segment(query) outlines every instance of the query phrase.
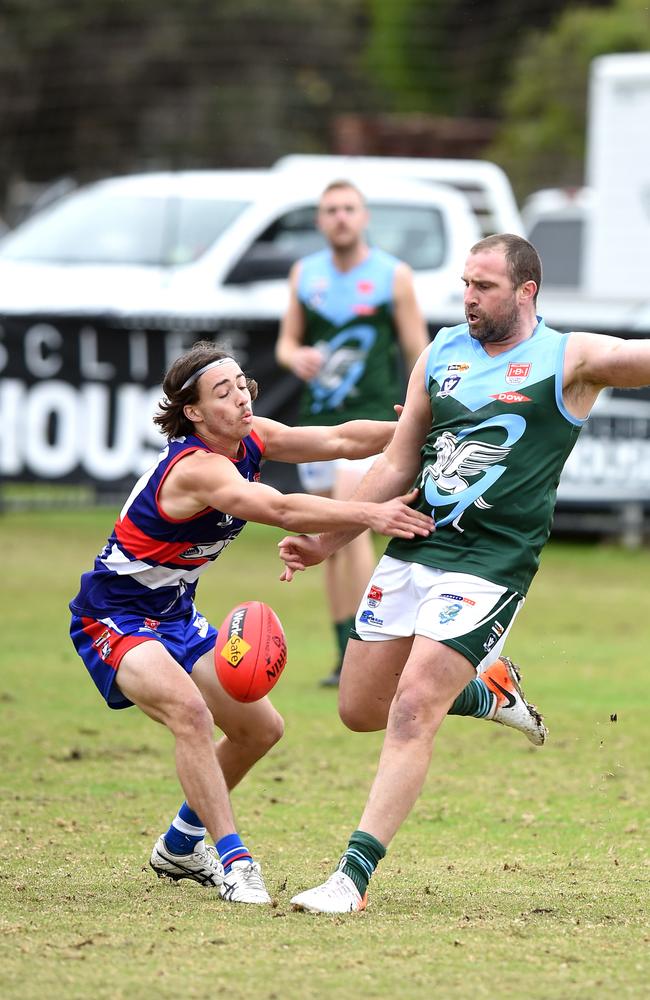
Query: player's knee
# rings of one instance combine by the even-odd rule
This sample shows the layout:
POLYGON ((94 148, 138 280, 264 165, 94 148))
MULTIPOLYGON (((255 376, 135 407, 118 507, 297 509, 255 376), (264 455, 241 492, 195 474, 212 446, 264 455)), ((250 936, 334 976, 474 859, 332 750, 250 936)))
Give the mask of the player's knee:
POLYGON ((405 742, 425 738, 432 736, 440 721, 444 716, 444 711, 422 690, 416 684, 397 692, 390 709, 390 727, 393 737, 405 742))
POLYGON ((263 719, 256 718, 254 726, 243 724, 238 730, 228 729, 228 737, 231 742, 246 750, 248 754, 258 759, 265 754, 280 741, 284 733, 284 721, 281 715, 268 702, 263 719))
POLYGON ((177 737, 182 736, 205 736, 212 738, 214 727, 214 721, 206 703, 198 692, 194 696, 186 697, 181 704, 173 707, 170 711, 167 724, 177 737))
POLYGON ((387 712, 380 708, 374 710, 365 705, 341 695, 339 699, 339 716, 344 725, 350 730, 356 732, 371 732, 383 729, 386 724, 387 712))
POLYGON ((261 741, 265 752, 269 750, 281 740, 284 734, 284 721, 282 716, 274 709, 270 713, 265 725, 259 735, 261 741))

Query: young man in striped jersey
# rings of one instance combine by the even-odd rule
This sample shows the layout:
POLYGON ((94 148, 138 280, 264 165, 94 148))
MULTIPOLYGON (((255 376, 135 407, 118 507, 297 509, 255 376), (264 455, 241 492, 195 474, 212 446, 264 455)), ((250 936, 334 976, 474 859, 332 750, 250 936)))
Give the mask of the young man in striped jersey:
POLYGON ((189 878, 215 889, 227 901, 258 904, 271 902, 259 868, 237 833, 228 793, 281 737, 284 723, 267 698, 251 704, 238 704, 222 690, 212 660, 217 632, 193 605, 198 578, 250 520, 292 531, 311 531, 355 526, 402 538, 431 531, 432 518, 409 507, 416 493, 381 504, 338 501, 300 494, 285 495, 258 481, 262 458, 290 462, 361 458, 381 451, 393 435, 395 422, 359 420, 333 427, 295 428, 252 414, 257 385, 245 376, 236 360, 221 353, 211 342, 201 342, 172 364, 163 382, 165 396, 155 420, 169 439, 156 464, 136 483, 91 571, 82 575, 80 591, 71 603, 71 634, 75 647, 109 707, 117 709, 135 705, 156 722, 166 725, 174 736, 176 768, 185 799, 167 832, 156 841, 150 861, 157 874, 174 879, 189 878), (224 735, 214 743, 215 724, 224 735), (207 832, 217 847, 205 845, 207 832))

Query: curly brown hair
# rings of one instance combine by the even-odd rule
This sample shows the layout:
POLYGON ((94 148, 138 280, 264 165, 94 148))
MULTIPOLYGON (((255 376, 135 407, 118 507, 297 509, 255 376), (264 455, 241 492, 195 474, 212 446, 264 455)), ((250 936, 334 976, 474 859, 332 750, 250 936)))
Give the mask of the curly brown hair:
MULTIPOLYGON (((229 357, 229 354, 217 348, 212 341, 203 340, 194 344, 191 349, 176 359, 166 372, 163 383, 164 396, 159 405, 159 409, 154 418, 154 422, 168 439, 186 436, 194 432, 194 424, 184 415, 184 406, 197 402, 199 397, 198 378, 184 388, 186 382, 202 368, 216 361, 229 357)), ((258 386, 255 380, 246 377, 246 383, 253 400, 257 398, 258 386)))

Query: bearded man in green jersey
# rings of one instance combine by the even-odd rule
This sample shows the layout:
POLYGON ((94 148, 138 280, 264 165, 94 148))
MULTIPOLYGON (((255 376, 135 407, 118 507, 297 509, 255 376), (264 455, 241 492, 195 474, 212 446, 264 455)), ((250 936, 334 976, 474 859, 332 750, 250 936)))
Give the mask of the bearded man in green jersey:
MULTIPOLYGON (((296 908, 317 912, 346 912, 364 909, 369 878, 420 794, 431 758, 434 738, 449 709, 487 674, 480 674, 501 650, 538 565, 540 552, 548 537, 561 470, 601 390, 606 386, 637 387, 650 384, 650 343, 582 332, 565 334, 549 329, 535 311, 542 266, 533 246, 518 236, 504 234, 486 238, 471 248, 463 274, 466 323, 441 331, 420 357, 411 375, 404 410, 391 444, 376 461, 354 494, 355 500, 378 501, 403 493, 414 482, 420 489, 416 505, 435 519, 436 530, 426 538, 391 542, 376 569, 356 616, 354 637, 348 644, 339 699, 340 718, 355 731, 386 730, 378 768, 363 814, 336 871, 321 886, 300 893, 291 901, 296 908)), ((350 539, 351 533, 335 531, 314 537, 285 538, 279 548, 286 565, 282 579, 318 562, 350 539)))

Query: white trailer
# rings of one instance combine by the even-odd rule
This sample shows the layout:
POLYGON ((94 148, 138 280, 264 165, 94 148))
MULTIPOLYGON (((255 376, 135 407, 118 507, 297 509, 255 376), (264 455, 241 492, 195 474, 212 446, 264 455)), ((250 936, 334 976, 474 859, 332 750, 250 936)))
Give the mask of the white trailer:
POLYGON ((593 61, 590 80, 586 167, 586 181, 592 192, 592 202, 586 225, 583 260, 582 288, 588 295, 620 297, 628 300, 637 296, 647 297, 650 286, 650 52, 601 56, 593 61))

